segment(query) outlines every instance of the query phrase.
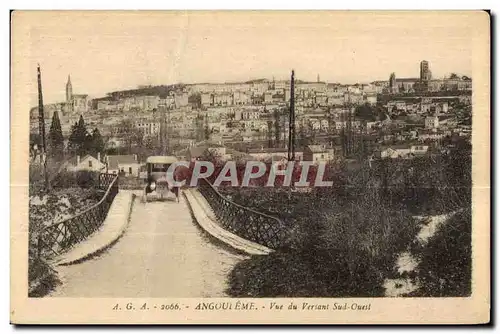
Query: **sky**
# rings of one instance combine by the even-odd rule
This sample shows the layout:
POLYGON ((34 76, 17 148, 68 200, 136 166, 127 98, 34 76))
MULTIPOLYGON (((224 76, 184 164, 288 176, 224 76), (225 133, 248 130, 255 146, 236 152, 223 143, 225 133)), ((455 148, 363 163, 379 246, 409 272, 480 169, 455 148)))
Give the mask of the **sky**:
POLYGON ((64 101, 66 80, 70 73, 74 93, 100 97, 111 91, 134 88, 140 85, 154 85, 180 83, 244 81, 259 78, 287 79, 293 67, 297 79, 314 81, 319 73, 321 81, 349 83, 387 80, 391 72, 395 72, 397 77, 419 77, 419 61, 428 60, 434 77, 440 78, 453 72, 471 76, 472 38, 474 31, 471 15, 458 12, 421 13, 399 12, 312 12, 30 12, 13 19, 13 31, 17 25, 27 25, 28 36, 21 36, 29 46, 29 53, 18 57, 26 57, 32 74, 26 84, 30 86, 32 105, 36 105, 36 65, 41 64, 44 99, 46 103, 64 101))

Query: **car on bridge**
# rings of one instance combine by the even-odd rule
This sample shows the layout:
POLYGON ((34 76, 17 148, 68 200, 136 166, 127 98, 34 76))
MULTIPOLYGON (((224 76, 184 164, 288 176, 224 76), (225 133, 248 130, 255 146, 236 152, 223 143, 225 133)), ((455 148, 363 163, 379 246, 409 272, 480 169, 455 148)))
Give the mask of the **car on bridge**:
POLYGON ((155 200, 160 200, 167 199, 171 192, 179 203, 179 188, 173 185, 171 180, 178 181, 174 172, 169 179, 167 176, 169 167, 174 163, 179 161, 175 156, 149 156, 146 161, 146 185, 144 189, 144 202, 146 202, 150 199, 155 200))

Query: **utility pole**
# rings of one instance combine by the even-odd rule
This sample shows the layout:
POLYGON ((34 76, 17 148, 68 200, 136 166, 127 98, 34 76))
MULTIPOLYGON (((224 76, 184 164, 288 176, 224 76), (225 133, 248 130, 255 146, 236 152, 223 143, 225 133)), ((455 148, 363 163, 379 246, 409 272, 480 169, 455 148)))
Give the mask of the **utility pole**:
POLYGON ((40 66, 38 63, 37 70, 38 92, 39 107, 38 105, 39 117, 39 134, 41 138, 41 159, 43 159, 43 169, 45 185, 45 189, 48 190, 49 188, 49 182, 47 172, 47 151, 46 147, 45 128, 44 110, 43 103, 42 85, 41 80, 41 73, 40 66))
POLYGON ((289 133, 288 140, 289 138, 288 145, 288 161, 295 161, 295 97, 294 80, 295 76, 294 74, 294 70, 292 70, 291 77, 290 107, 289 116, 289 133))
POLYGON ((160 154, 162 155, 166 155, 169 151, 169 142, 168 138, 169 132, 169 111, 167 107, 166 106, 162 106, 158 108, 160 115, 160 137, 159 135, 160 143, 160 154))
POLYGON ((164 155, 169 154, 170 154, 170 140, 169 136, 171 135, 170 122, 170 109, 167 108, 166 110, 165 117, 166 118, 165 123, 165 129, 166 127, 165 136, 165 150, 164 155))
POLYGON ((160 131, 159 138, 160 154, 163 154, 164 152, 164 131, 165 133, 164 124, 164 118, 165 108, 166 107, 162 106, 158 108, 160 115, 160 131))

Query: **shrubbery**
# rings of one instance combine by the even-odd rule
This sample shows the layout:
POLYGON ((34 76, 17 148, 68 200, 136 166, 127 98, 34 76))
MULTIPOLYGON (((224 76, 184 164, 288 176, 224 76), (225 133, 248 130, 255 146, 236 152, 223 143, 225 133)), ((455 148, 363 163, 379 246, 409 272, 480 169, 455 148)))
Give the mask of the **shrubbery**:
POLYGON ((411 160, 384 160, 350 169, 345 166, 337 173, 330 174, 336 180, 332 188, 315 188, 309 193, 294 193, 284 188, 220 188, 221 192, 239 204, 279 217, 290 227, 290 237, 287 247, 265 257, 254 257, 237 265, 230 276, 229 294, 236 296, 258 296, 262 297, 281 296, 342 296, 346 297, 363 296, 384 296, 383 279, 395 276, 395 260, 413 241, 420 228, 411 215, 444 213, 466 208, 447 225, 440 230, 421 253, 421 262, 418 269, 424 288, 418 294, 432 296, 463 296, 470 292, 471 243, 470 238, 470 194, 471 188, 470 147, 463 145, 446 155, 418 158, 411 160))
POLYGON ((89 188, 97 186, 100 172, 88 171, 78 171, 74 172, 70 171, 62 171, 53 179, 52 184, 53 187, 64 188, 74 187, 89 188))
POLYGON ((417 268, 420 286, 420 289, 415 292, 412 296, 431 297, 466 297, 471 295, 471 288, 472 253, 471 240, 471 210, 470 207, 456 213, 429 241, 427 245, 419 250, 417 254, 420 262, 417 268))
POLYGON ((38 249, 38 235, 43 228, 48 224, 72 216, 98 202, 102 196, 93 187, 97 185, 98 179, 98 173, 85 171, 79 172, 69 172, 63 171, 52 178, 51 186, 52 188, 49 193, 44 187, 44 181, 40 171, 40 166, 30 165, 30 196, 29 219, 28 275, 30 291, 30 297, 35 297, 42 296, 49 292, 59 282, 56 271, 47 263, 46 254, 39 254, 38 249))

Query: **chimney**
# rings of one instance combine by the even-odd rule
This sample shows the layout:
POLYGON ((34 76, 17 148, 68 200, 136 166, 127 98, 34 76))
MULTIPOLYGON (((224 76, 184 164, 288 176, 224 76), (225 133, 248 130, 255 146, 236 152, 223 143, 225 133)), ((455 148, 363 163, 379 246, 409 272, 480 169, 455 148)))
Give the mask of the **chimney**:
POLYGON ((100 163, 101 161, 101 156, 99 151, 97 154, 97 159, 100 163))
POLYGON ((80 155, 77 155, 77 165, 81 164, 80 163, 80 155))
POLYGON ((134 159, 137 163, 137 154, 132 155, 134 156, 134 159))

